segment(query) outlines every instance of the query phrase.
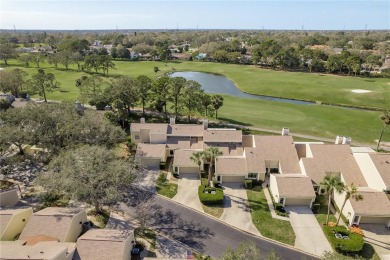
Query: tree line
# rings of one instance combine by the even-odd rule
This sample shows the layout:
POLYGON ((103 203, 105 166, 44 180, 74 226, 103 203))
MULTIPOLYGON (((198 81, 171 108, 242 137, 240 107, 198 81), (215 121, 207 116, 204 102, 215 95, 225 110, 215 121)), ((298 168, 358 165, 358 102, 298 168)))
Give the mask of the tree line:
MULTIPOLYGON (((33 62, 38 68, 41 61, 45 58, 56 67, 59 63, 67 69, 70 64, 77 64, 79 70, 101 70, 106 73, 115 66, 109 59, 130 59, 130 49, 137 54, 147 54, 151 57, 157 57, 162 60, 168 60, 172 58, 171 48, 174 48, 180 52, 187 52, 195 57, 200 53, 207 53, 206 61, 242 64, 252 64, 273 69, 280 69, 294 71, 323 72, 349 74, 364 74, 369 75, 374 68, 381 66, 390 54, 390 33, 377 31, 333 32, 323 32, 289 31, 283 32, 269 31, 182 31, 180 32, 142 32, 126 33, 112 32, 101 34, 92 33, 82 34, 73 33, 64 34, 58 33, 14 34, 4 32, 0 34, 0 56, 6 64, 8 59, 15 57, 15 47, 22 44, 26 46, 36 45, 37 42, 58 53, 39 55, 21 54, 19 58, 26 66, 33 62), (104 47, 97 47, 91 50, 90 46, 97 40, 101 46, 111 44, 110 56, 104 47), (336 52, 332 48, 339 48, 336 52)), ((387 75, 390 71, 383 71, 387 75)))
POLYGON ((99 76, 94 75, 92 76, 84 76, 76 80, 76 85, 80 91, 80 100, 84 103, 88 103, 101 110, 108 106, 114 109, 113 118, 123 123, 130 120, 129 118, 132 107, 138 105, 142 106, 142 112, 145 116, 145 107, 148 106, 152 109, 162 113, 167 119, 170 108, 175 116, 185 115, 189 118, 197 113, 203 114, 206 116, 218 116, 218 111, 223 105, 224 98, 220 95, 210 95, 204 92, 198 82, 180 77, 161 76, 155 79, 152 79, 144 75, 133 77, 123 76, 113 79, 107 83, 99 76), (102 89, 104 84, 109 84, 106 88, 102 89))

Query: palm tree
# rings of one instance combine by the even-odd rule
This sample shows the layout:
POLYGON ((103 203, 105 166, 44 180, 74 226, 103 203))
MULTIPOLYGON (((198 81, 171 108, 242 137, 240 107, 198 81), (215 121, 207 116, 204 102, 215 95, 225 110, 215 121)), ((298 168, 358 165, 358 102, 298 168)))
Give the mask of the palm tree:
POLYGON ((213 163, 216 157, 222 155, 222 152, 216 147, 208 147, 203 153, 203 160, 205 161, 209 161, 208 179, 208 186, 212 178, 212 173, 213 163))
POLYGON ((201 171, 200 167, 201 168, 202 161, 203 157, 203 153, 202 151, 198 151, 198 152, 193 153, 190 158, 190 160, 197 164, 199 168, 199 175, 201 171))
POLYGON ((386 111, 384 111, 382 115, 381 114, 380 118, 383 122, 384 123, 382 128, 380 136, 378 142, 376 151, 377 150, 378 152, 380 145, 380 143, 382 139, 384 131, 385 131, 385 127, 388 125, 390 125, 390 114, 388 110, 386 111))
POLYGON ((337 226, 340 220, 341 215, 344 207, 348 199, 349 200, 351 198, 355 200, 356 201, 360 201, 364 199, 363 195, 359 194, 357 194, 357 188, 352 182, 351 186, 344 185, 343 190, 345 192, 345 196, 343 204, 340 210, 340 213, 337 219, 336 226, 337 226))
POLYGON ((325 191, 328 196, 328 207, 327 214, 326 223, 328 226, 330 210, 331 199, 335 190, 339 193, 341 193, 343 189, 344 185, 341 181, 340 177, 336 175, 332 174, 328 174, 330 175, 326 175, 323 180, 320 184, 323 189, 325 189, 325 191))

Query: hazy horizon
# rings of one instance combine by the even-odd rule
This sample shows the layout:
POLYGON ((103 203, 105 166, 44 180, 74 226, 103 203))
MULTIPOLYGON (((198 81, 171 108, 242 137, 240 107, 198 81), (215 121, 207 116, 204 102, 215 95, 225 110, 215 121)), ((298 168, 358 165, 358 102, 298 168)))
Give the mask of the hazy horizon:
POLYGON ((51 0, 1 0, 0 5, 0 30, 13 30, 15 25, 16 30, 117 30, 171 30, 175 29, 188 30, 305 30, 390 30, 390 1, 334 1, 330 0, 294 1, 289 0, 281 1, 258 1, 254 0, 238 1, 224 1, 220 0, 208 1, 188 1, 184 0, 172 1, 137 1, 127 0, 117 1, 95 0, 69 1, 51 0))

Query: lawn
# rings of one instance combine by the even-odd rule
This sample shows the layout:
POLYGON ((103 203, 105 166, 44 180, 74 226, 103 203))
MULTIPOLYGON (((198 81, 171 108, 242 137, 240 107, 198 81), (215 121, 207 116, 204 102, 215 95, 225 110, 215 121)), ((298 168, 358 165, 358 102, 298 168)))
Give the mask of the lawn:
MULTIPOLYGON (((390 108, 390 86, 385 79, 372 79, 327 75, 319 76, 319 74, 283 72, 256 68, 252 66, 248 66, 202 62, 144 62, 114 61, 118 69, 110 71, 110 76, 126 75, 135 76, 142 74, 154 77, 153 67, 157 66, 160 70, 157 75, 174 70, 185 70, 204 71, 223 74, 235 81, 239 87, 246 91, 259 94, 275 95, 273 88, 281 90, 281 85, 291 83, 294 88, 283 89, 280 95, 285 97, 318 100, 323 97, 322 101, 326 101, 328 94, 332 97, 331 103, 340 103, 361 106, 374 106, 390 108), (356 88, 370 89, 374 92, 367 94, 349 94, 345 94, 351 84, 356 88), (261 86, 257 88, 247 87, 257 85, 261 86), (369 95, 373 95, 372 99, 369 95)), ((219 117, 223 120, 242 124, 279 130, 283 127, 289 127, 292 132, 332 138, 338 135, 348 136, 352 137, 352 141, 366 143, 374 145, 379 136, 382 123, 379 119, 380 112, 356 110, 320 105, 301 105, 279 102, 237 98, 225 95, 225 102, 219 113, 219 117)), ((79 91, 75 85, 75 80, 88 73, 77 71, 75 64, 67 71, 63 69, 57 70, 46 63, 40 66, 48 72, 55 74, 56 78, 61 84, 60 90, 48 94, 48 99, 74 101, 78 99, 79 91)), ((29 66, 31 68, 22 68, 31 74, 36 73, 37 68, 29 66)), ((11 59, 9 69, 21 65, 16 61, 11 59)), ((388 130, 383 137, 383 141, 390 141, 390 133, 388 130)))
MULTIPOLYGON (((379 120, 380 112, 372 111, 366 111, 336 107, 332 107, 320 105, 299 105, 287 103, 260 100, 237 98, 229 96, 224 96, 224 105, 218 113, 218 118, 225 121, 250 126, 267 128, 280 130, 284 127, 288 127, 292 133, 303 133, 315 136, 327 137, 332 139, 339 135, 352 137, 352 141, 373 144, 379 138, 382 122, 379 120)), ((386 131, 383 137, 383 141, 390 141, 390 131, 386 131)))
POLYGON ((290 245, 294 245, 295 239, 295 234, 291 225, 290 222, 272 218, 263 190, 247 190, 247 194, 253 223, 262 235, 271 239, 273 239, 290 245))
POLYGON ((166 180, 167 174, 166 172, 161 172, 157 180, 156 185, 156 191, 161 195, 169 198, 173 198, 176 194, 177 193, 178 185, 175 183, 168 182, 167 178, 166 180))
MULTIPOLYGON (((191 62, 187 61, 179 62, 169 62, 169 63, 149 61, 140 62, 124 61, 113 61, 116 65, 116 69, 109 72, 110 76, 126 75, 135 76, 143 74, 153 77, 167 72, 178 71, 196 71, 207 72, 225 75, 234 82, 242 91, 254 94, 315 101, 321 101, 326 103, 359 106, 384 108, 387 109, 390 107, 390 87, 389 80, 385 78, 367 78, 313 73, 277 71, 257 68, 253 66, 248 66, 207 62, 191 62), (370 93, 360 94, 351 92, 352 89, 363 89, 370 90, 370 93), (154 66, 159 67, 159 71, 156 75, 153 70, 154 66)), ((60 70, 56 70, 53 66, 44 62, 40 67, 45 69, 48 72, 54 73, 56 77, 62 84, 61 90, 68 94, 65 99, 60 93, 53 92, 49 96, 50 99, 64 100, 69 97, 72 100, 78 96, 78 92, 74 81, 87 73, 78 72, 76 65, 71 65, 67 71, 59 65, 60 70)), ((30 68, 24 68, 28 73, 36 72, 37 68, 31 63, 30 68)), ((9 63, 12 67, 17 66, 23 66, 17 60, 10 60, 9 63)))

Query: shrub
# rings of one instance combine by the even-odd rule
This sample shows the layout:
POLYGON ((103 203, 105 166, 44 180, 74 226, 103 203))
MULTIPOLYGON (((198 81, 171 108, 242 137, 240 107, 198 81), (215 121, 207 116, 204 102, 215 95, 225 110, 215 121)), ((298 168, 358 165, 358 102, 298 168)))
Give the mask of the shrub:
POLYGON ((246 189, 252 189, 253 185, 251 184, 253 184, 252 180, 244 180, 244 185, 246 189))
POLYGON ((333 248, 340 253, 345 254, 356 254, 360 253, 363 249, 364 244, 364 240, 362 236, 351 232, 344 227, 338 226, 339 227, 334 227, 324 226, 323 228, 325 233, 333 248), (334 233, 338 233, 344 236, 348 236, 349 238, 350 239, 346 239, 336 238, 334 233))
POLYGON ((221 205, 223 204, 224 196, 222 189, 216 188, 207 187, 207 189, 204 185, 200 185, 198 189, 198 192, 199 198, 202 204, 207 205, 221 205), (214 191, 217 193, 213 194, 209 193, 204 193, 204 191, 214 191))
POLYGON ((167 178, 166 180, 167 174, 164 172, 160 172, 159 176, 158 177, 156 183, 157 181, 157 185, 165 185, 167 182, 167 178))
POLYGON ((165 164, 166 166, 165 162, 160 162, 160 170, 164 170, 165 168, 165 164))
POLYGON ((42 203, 42 209, 48 207, 65 207, 67 206, 69 202, 69 198, 66 198, 64 195, 56 193, 51 192, 47 192, 40 195, 39 198, 42 203))

